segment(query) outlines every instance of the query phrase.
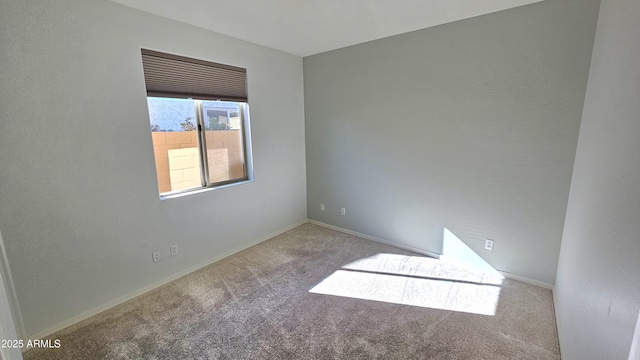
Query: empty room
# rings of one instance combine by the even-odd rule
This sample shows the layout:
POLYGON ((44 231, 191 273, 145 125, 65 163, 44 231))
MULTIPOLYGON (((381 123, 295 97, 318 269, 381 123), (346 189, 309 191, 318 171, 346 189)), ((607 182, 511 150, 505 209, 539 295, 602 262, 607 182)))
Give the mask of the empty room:
POLYGON ((330 1, 220 0, 1 0, 0 15, 0 359, 617 359, 640 360, 640 3, 636 0, 536 0, 330 1))

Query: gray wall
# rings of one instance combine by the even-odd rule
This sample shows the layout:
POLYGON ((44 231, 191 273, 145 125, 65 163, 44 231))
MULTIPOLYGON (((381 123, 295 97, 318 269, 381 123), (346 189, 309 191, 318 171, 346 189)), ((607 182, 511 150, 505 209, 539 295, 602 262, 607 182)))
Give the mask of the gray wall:
POLYGON ((309 218, 439 254, 442 249, 442 226, 446 227, 498 269, 547 283, 554 282, 598 9, 598 0, 549 0, 531 5, 333 51, 304 58, 308 214, 309 218), (483 250, 485 237, 496 240, 493 253, 483 250), (340 216, 339 207, 347 207, 347 216, 340 216), (319 203, 327 204, 326 212, 320 212, 319 203))
POLYGON ((294 56, 146 14, 102 0, 63 0, 49 1, 31 0, 27 1, 2 1, 0 16, 0 172, 0 222, 28 335, 34 334, 94 308, 245 245, 306 219, 306 202, 302 58, 294 56), (247 67, 251 112, 255 173, 255 183, 164 201, 159 201, 140 53, 141 47, 247 67), (179 244, 179 256, 152 264, 151 251, 162 250, 167 256, 170 244, 179 244))
POLYGON ((640 5, 637 0, 602 0, 586 97, 564 230, 556 283, 556 305, 562 354, 564 359, 627 359, 632 341, 640 307, 640 187, 640 5))

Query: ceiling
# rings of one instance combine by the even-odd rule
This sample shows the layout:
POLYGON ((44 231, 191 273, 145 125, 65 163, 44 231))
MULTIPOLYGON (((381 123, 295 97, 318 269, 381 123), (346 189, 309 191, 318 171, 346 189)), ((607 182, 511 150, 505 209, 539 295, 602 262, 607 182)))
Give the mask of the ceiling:
POLYGON ((314 1, 308 0, 110 0, 126 6, 171 19, 300 56, 306 56, 407 32, 542 1, 538 0, 318 0, 314 1))

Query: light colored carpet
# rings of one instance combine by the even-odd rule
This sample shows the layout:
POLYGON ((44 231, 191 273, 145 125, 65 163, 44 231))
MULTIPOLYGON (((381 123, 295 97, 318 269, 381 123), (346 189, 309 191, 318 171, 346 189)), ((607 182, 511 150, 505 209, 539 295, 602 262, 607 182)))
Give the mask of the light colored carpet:
POLYGON ((306 224, 204 268, 51 336, 62 343, 61 349, 32 349, 25 354, 25 360, 48 359, 492 359, 560 359, 551 291, 508 279, 501 280, 487 274, 479 274, 433 259, 310 224, 306 224))

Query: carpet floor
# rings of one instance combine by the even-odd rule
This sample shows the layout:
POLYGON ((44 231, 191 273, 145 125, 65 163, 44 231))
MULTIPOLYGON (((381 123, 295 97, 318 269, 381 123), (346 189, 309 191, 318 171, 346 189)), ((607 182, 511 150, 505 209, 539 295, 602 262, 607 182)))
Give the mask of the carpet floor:
POLYGON ((50 336, 61 341, 59 349, 32 349, 24 354, 25 360, 54 359, 439 359, 560 359, 551 291, 491 274, 474 272, 469 269, 307 223, 299 227, 215 263, 50 336))

